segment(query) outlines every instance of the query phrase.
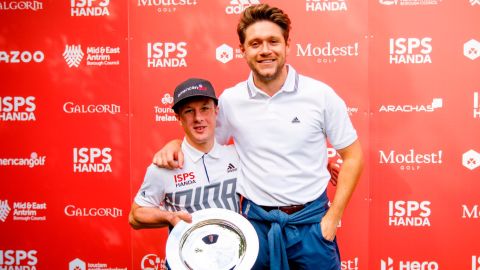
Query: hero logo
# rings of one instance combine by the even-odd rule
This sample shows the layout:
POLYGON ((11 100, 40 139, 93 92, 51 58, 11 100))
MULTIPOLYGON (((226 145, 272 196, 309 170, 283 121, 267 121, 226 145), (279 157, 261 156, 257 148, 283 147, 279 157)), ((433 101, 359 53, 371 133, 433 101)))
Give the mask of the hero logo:
POLYGON ((379 151, 380 157, 380 164, 401 164, 400 169, 403 170, 417 170, 421 168, 421 164, 441 164, 442 162, 443 151, 441 150, 434 152, 429 153, 421 154, 416 153, 414 149, 410 149, 407 153, 397 153, 392 149, 388 154, 382 150, 379 151))
POLYGON ((36 108, 36 106, 34 102, 35 98, 34 96, 23 97, 15 96, 16 97, 8 96, 0 97, 0 121, 34 121, 36 120, 34 112, 36 108))
POLYGON ((421 64, 432 63, 430 55, 432 51, 432 38, 428 37, 423 38, 396 38, 398 39, 390 38, 390 64, 421 64))
POLYGON ((260 4, 260 1, 258 0, 231 0, 229 5, 226 8, 226 14, 239 14, 243 12, 246 8, 253 5, 260 4))
POLYGON ((431 209, 429 207, 431 203, 430 201, 389 201, 389 215, 388 226, 409 226, 416 227, 431 226, 430 223, 429 217, 431 213, 431 209))
POLYGON ((472 256, 472 270, 480 270, 480 256, 472 256))
POLYGON ((470 218, 477 219, 478 219, 480 215, 480 212, 478 208, 478 205, 474 205, 470 210, 467 205, 462 205, 463 211, 462 219, 463 218, 467 218, 472 219, 470 218))
POLYGON ((8 270, 12 269, 32 270, 36 270, 36 266, 38 261, 37 256, 37 250, 0 250, 0 269, 4 269, 8 270))
POLYGON ((385 260, 381 260, 381 270, 394 270, 398 269, 401 270, 438 270, 439 266, 437 262, 433 261, 422 261, 424 262, 416 261, 399 261, 397 267, 395 267, 396 263, 395 265, 393 258, 388 257, 386 261, 385 260))
POLYGON ((42 62, 45 58, 44 53, 41 51, 36 51, 32 52, 28 51, 0 51, 0 64, 1 62, 10 63, 29 63, 32 61, 38 63, 42 62))
POLYGON ((188 172, 190 173, 186 173, 178 174, 174 175, 174 179, 176 187, 181 187, 196 183, 194 172, 188 172))
POLYGON ((346 0, 306 0, 306 11, 336 11, 347 11, 347 7, 346 0))
POLYGON ((110 164, 111 160, 112 162, 111 148, 84 148, 73 148, 73 171, 81 173, 84 172, 90 173, 91 172, 97 173, 98 172, 112 172, 110 164))
POLYGON ((423 105, 383 105, 379 108, 379 112, 434 112, 436 108, 437 109, 443 107, 443 99, 441 98, 434 98, 431 104, 423 105))
POLYGON ((180 42, 176 43, 172 42, 157 42, 153 43, 147 43, 147 67, 159 68, 176 67, 187 67, 187 62, 186 64, 185 58, 187 55, 186 42, 180 42))
POLYGON ((160 270, 167 269, 166 266, 165 260, 161 259, 160 257, 155 254, 147 254, 142 258, 141 265, 141 270, 160 270))
POLYGON ((108 8, 110 0, 103 0, 99 1, 95 0, 70 0, 71 6, 71 16, 109 16, 110 14, 108 8))

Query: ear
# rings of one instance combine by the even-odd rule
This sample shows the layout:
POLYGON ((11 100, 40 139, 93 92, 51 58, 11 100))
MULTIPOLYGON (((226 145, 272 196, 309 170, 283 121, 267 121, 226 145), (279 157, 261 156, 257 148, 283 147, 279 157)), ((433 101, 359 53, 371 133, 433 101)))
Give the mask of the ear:
POLYGON ((239 47, 242 53, 243 57, 245 57, 245 48, 243 44, 239 44, 239 47))

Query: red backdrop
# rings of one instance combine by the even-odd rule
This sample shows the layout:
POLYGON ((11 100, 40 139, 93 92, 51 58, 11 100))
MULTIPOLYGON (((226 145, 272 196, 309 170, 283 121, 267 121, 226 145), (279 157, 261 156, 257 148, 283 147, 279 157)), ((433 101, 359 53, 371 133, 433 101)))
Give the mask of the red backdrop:
MULTIPOLYGON (((166 229, 133 231, 127 219, 131 202, 156 151, 167 141, 182 136, 180 126, 174 121, 170 94, 178 83, 188 77, 204 77, 213 81, 217 94, 247 77, 249 70, 238 51, 238 41, 235 29, 239 14, 248 5, 267 1, 259 0, 137 0, 133 1, 87 0, 56 1, 44 0, 0 0, 0 269, 103 269, 159 269, 165 256, 166 229)), ((480 88, 480 0, 300 0, 296 1, 272 0, 270 4, 283 8, 292 17, 291 50, 288 60, 299 72, 330 84, 346 102, 366 155, 367 166, 342 220, 338 235, 342 256, 342 269, 358 270, 437 269, 480 270, 479 198, 480 178, 480 114, 478 93, 480 88)), ((335 187, 330 186, 329 193, 332 197, 335 187)))

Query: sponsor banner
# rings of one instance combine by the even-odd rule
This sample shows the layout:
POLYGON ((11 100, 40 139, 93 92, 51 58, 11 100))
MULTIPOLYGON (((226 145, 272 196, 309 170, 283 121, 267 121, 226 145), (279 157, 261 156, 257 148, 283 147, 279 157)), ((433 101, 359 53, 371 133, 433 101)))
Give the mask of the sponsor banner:
POLYGON ((121 113, 121 109, 120 105, 114 104, 78 104, 74 102, 69 101, 64 103, 63 107, 63 111, 67 114, 110 114, 114 115, 120 113, 121 113))
POLYGON ((430 104, 394 104, 396 105, 390 104, 386 105, 382 104, 379 108, 379 112, 392 113, 401 113, 424 112, 429 112, 427 113, 433 112, 437 109, 443 108, 443 99, 441 98, 433 98, 432 103, 430 104))
POLYGON ((11 270, 35 270, 38 262, 38 254, 37 250, 8 250, 2 249, 0 252, 0 269, 11 270))
POLYGON ((2 51, 4 50, 0 51, 0 64, 3 63, 13 64, 34 63, 40 63, 44 61, 45 57, 45 55, 43 51, 38 51, 40 50, 34 51, 17 50, 9 51, 2 51))
POLYGON ((380 263, 381 265, 381 270, 438 270, 439 268, 439 264, 435 261, 427 261, 405 260, 395 260, 389 257, 385 260, 382 259, 380 263))
POLYGON ((431 203, 430 201, 389 201, 388 203, 389 209, 388 226, 399 227, 431 227, 430 219, 431 211, 430 207, 431 203))
POLYGON ((111 173, 112 169, 110 164, 112 160, 111 148, 107 147, 103 148, 94 148, 83 147, 79 148, 75 147, 73 150, 73 173, 111 173))
POLYGON ((140 7, 144 7, 154 9, 158 12, 161 13, 172 13, 185 8, 188 7, 196 6, 200 0, 137 0, 137 6, 140 7))
POLYGON ((392 6, 396 5, 401 6, 429 6, 442 4, 443 0, 379 0, 379 3, 383 5, 392 6))
POLYGON ((186 57, 188 53, 186 46, 187 46, 187 42, 180 42, 151 42, 147 43, 147 68, 174 68, 187 67, 186 57))
POLYGON ((402 37, 400 38, 390 38, 389 43, 389 64, 432 64, 431 54, 433 50, 432 41, 432 37, 416 38, 411 37, 407 38, 402 37))
POLYGON ((78 258, 75 259, 69 262, 69 270, 126 270, 129 268, 125 267, 113 267, 106 263, 94 262, 86 262, 78 258))
POLYGON ((472 266, 471 270, 480 270, 480 256, 474 256, 476 255, 472 256, 472 261, 471 259, 472 266))
POLYGON ((64 213, 66 216, 73 217, 108 217, 115 218, 122 217, 123 213, 122 209, 117 208, 113 207, 97 207, 99 208, 93 207, 88 208, 82 207, 78 207, 74 205, 70 204, 71 205, 66 205, 64 209, 64 213))
POLYGON ((39 156, 36 152, 32 152, 29 157, 23 158, 19 158, 15 157, 15 158, 10 157, 8 158, 4 158, 0 157, 0 167, 3 166, 23 166, 31 168, 38 166, 44 166, 46 161, 46 156, 39 156))
POLYGON ((71 9, 70 10, 70 15, 73 17, 87 17, 94 16, 92 17, 105 16, 110 16, 109 5, 111 0, 70 0, 71 9))
POLYGON ((65 61, 69 68, 75 67, 76 68, 80 67, 81 62, 85 57, 85 66, 116 66, 120 65, 120 47, 102 46, 87 46, 85 51, 83 50, 81 45, 69 45, 67 44, 63 53, 63 57, 65 61))
POLYGON ((469 0, 470 5, 473 6, 480 6, 480 0, 469 0))
POLYGON ((331 12, 346 11, 348 10, 347 1, 348 0, 305 0, 305 5, 307 13, 308 12, 331 12))
POLYGON ((41 202, 14 202, 11 204, 8 203, 8 200, 0 200, 0 221, 6 222, 10 213, 13 221, 26 221, 24 222, 33 221, 46 221, 46 215, 47 205, 45 202, 39 203, 41 202))
POLYGON ((5 11, 22 11, 26 10, 31 11, 37 11, 42 10, 44 9, 43 0, 39 1, 35 0, 19 0, 21 1, 13 0, 2 0, 4 1, 0 1, 0 12, 5 11))
POLYGON ((162 101, 162 105, 158 106, 154 106, 154 113, 155 121, 158 122, 173 122, 177 121, 175 114, 172 108, 171 107, 173 103, 173 98, 170 94, 166 93, 162 98, 161 103, 162 101))
POLYGON ((406 152, 400 152, 393 150, 386 151, 382 150, 379 151, 379 164, 387 164, 394 165, 398 166, 400 170, 413 171, 419 170, 426 165, 437 165, 443 163, 443 150, 436 151, 424 153, 419 153, 414 149, 410 149, 406 152))
POLYGON ((162 259, 162 258, 155 254, 147 254, 142 258, 140 268, 142 270, 151 270, 153 269, 158 270, 167 270, 166 263, 166 259, 162 259))
POLYGON ((359 56, 359 42, 357 42, 346 44, 341 44, 335 43, 331 41, 329 41, 319 44, 315 44, 309 43, 303 44, 297 43, 295 47, 297 57, 305 57, 315 59, 316 63, 323 64, 330 64, 335 63, 340 60, 349 57, 355 57, 359 56))

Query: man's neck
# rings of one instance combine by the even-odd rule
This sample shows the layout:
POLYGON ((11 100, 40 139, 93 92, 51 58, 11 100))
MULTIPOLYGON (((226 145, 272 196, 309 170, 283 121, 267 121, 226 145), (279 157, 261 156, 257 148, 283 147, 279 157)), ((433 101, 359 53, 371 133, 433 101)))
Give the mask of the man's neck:
POLYGON ((285 65, 281 73, 278 77, 274 79, 269 81, 261 80, 253 74, 253 81, 256 87, 260 89, 265 92, 265 93, 271 97, 277 93, 281 89, 285 82, 287 78, 288 74, 288 67, 289 66, 285 65))

